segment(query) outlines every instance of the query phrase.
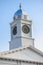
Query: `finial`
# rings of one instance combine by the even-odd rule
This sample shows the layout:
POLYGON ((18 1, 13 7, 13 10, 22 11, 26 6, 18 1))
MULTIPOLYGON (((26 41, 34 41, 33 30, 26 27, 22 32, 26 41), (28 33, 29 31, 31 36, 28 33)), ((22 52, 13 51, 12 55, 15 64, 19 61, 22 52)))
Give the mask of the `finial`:
POLYGON ((21 4, 20 2, 19 8, 21 9, 21 4))

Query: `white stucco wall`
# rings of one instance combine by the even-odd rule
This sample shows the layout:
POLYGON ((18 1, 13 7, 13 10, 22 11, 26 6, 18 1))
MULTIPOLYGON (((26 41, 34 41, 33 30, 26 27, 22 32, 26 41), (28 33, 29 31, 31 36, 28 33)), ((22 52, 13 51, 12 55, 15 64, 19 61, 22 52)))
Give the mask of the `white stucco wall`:
POLYGON ((14 20, 10 25, 11 27, 11 41, 9 43, 9 47, 10 51, 12 49, 18 48, 24 46, 30 46, 28 45, 34 46, 34 39, 32 39, 32 21, 29 21, 17 19, 18 20, 14 20), (22 28, 23 24, 24 26, 25 24, 30 28, 30 32, 27 34, 23 33, 22 28), (13 35, 13 32, 12 32, 15 25, 17 26, 17 34, 15 35, 13 35), (24 37, 25 37, 25 38, 24 39, 24 37))
POLYGON ((21 47, 21 38, 17 38, 21 36, 21 21, 20 20, 16 20, 12 22, 10 26, 11 26, 11 41, 9 43, 9 48, 10 50, 13 49, 20 47, 21 47), (15 25, 17 26, 17 34, 15 35, 13 35, 13 32, 12 32, 15 25))
POLYGON ((30 38, 22 37, 21 41, 22 39, 22 46, 26 47, 27 46, 34 46, 34 39, 30 38))

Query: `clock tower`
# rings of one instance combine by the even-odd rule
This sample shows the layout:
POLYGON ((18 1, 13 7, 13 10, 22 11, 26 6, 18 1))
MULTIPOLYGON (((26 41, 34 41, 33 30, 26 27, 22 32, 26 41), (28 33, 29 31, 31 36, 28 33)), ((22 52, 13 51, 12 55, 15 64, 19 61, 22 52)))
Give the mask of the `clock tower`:
POLYGON ((10 50, 13 49, 26 46, 34 46, 34 39, 32 37, 32 22, 30 18, 26 12, 26 11, 21 8, 21 5, 20 5, 18 10, 16 11, 14 15, 13 20, 10 24, 11 30, 11 41, 9 43, 9 48, 10 50))

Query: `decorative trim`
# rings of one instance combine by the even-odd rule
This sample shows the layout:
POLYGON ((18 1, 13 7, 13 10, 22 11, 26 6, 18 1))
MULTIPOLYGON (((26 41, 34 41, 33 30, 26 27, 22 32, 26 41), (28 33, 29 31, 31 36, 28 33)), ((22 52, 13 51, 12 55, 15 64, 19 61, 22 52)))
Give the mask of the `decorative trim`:
POLYGON ((20 24, 27 25, 32 26, 30 24, 26 23, 21 22, 23 23, 20 24))
POLYGON ((26 63, 37 64, 43 64, 43 62, 39 62, 31 61, 27 60, 29 61, 25 60, 20 60, 16 59, 6 58, 0 58, 0 60, 11 61, 23 62, 26 63))
POLYGON ((32 50, 37 53, 41 56, 43 57, 43 52, 42 52, 39 50, 31 46, 29 46, 27 47, 17 48, 17 49, 4 52, 0 53, 0 57, 3 57, 1 56, 13 53, 20 51, 27 49, 25 48, 32 50))
POLYGON ((23 38, 30 39, 34 40, 34 39, 30 37, 31 38, 21 36, 17 36, 14 38, 23 38))

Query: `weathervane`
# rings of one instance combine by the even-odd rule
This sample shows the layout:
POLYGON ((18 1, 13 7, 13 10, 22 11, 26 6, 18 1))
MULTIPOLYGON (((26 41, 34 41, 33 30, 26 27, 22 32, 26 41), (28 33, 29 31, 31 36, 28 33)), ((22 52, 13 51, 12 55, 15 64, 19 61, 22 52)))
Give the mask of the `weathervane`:
POLYGON ((20 2, 19 8, 21 9, 21 4, 20 2))

